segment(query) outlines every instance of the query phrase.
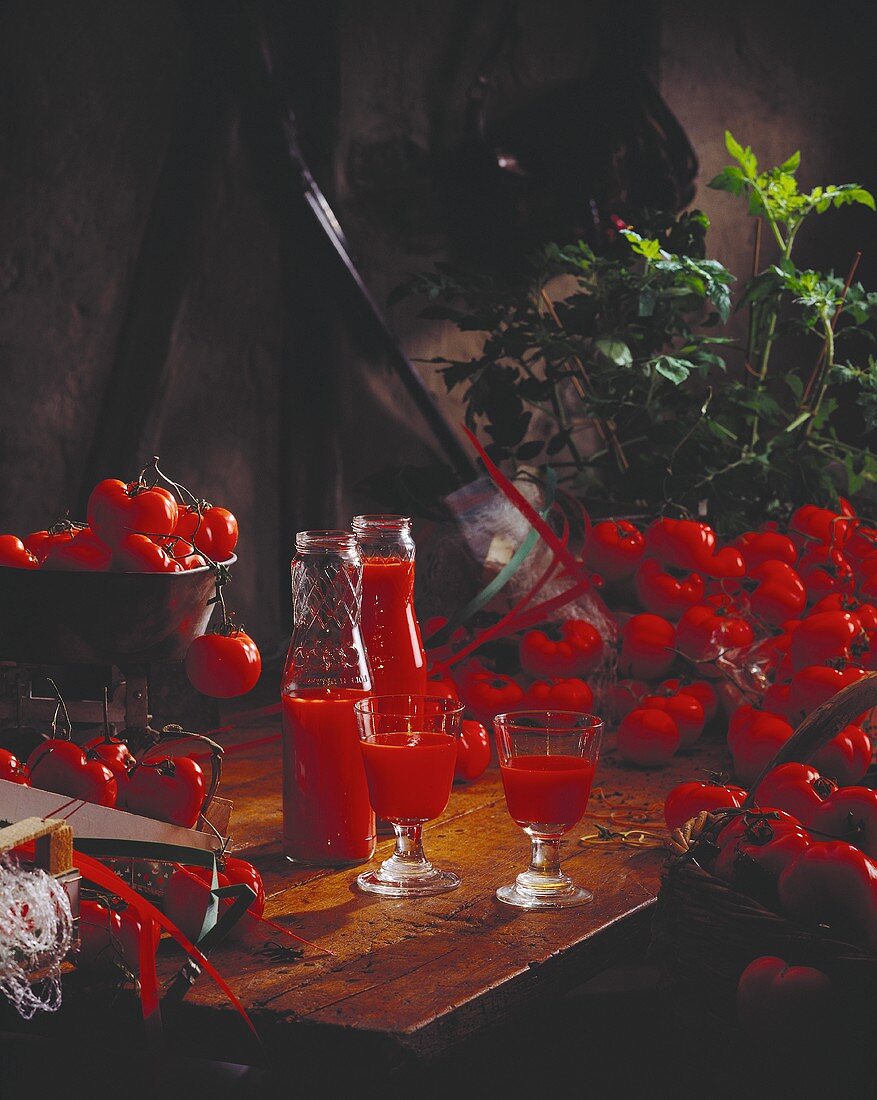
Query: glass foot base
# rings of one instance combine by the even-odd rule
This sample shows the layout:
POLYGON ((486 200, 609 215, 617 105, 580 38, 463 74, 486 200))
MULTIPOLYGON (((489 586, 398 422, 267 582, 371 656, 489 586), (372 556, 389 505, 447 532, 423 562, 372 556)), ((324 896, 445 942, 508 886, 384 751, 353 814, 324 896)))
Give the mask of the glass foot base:
POLYGON ((556 887, 542 888, 536 890, 521 886, 520 882, 501 887, 496 892, 497 899, 505 904, 525 909, 556 909, 574 907, 593 901, 593 893, 587 889, 576 887, 570 880, 559 882, 556 887))
POLYGON ((356 881, 360 890, 386 897, 406 897, 427 896, 447 892, 459 886, 461 882, 460 877, 451 872, 444 872, 428 865, 428 869, 422 873, 397 875, 387 871, 385 863, 381 868, 360 874, 356 881))

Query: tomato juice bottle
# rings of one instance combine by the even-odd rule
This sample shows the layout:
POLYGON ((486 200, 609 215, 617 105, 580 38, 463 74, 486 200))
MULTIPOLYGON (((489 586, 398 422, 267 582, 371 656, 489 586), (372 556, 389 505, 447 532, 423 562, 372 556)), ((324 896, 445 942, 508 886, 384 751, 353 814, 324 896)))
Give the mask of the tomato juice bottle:
POLYGON ((427 668, 424 647, 414 608, 415 550, 410 518, 396 515, 359 515, 354 518, 352 528, 359 544, 363 560, 362 599, 362 631, 371 670, 373 695, 403 694, 420 695, 426 694, 427 668))
POLYGON ((283 677, 281 700, 283 739, 283 850, 293 861, 324 865, 351 865, 369 860, 375 848, 375 821, 369 798, 353 703, 369 694, 372 687, 368 662, 360 631, 362 560, 355 537, 346 531, 299 531, 291 571, 294 626, 283 677))

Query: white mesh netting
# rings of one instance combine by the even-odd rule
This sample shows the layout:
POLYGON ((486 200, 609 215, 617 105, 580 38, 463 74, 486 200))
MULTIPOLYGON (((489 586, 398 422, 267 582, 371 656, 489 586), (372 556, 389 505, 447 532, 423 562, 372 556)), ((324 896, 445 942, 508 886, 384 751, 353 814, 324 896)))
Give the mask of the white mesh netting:
POLYGON ((73 920, 69 900, 62 886, 43 870, 22 867, 13 860, 0 856, 0 990, 26 1021, 38 1011, 55 1011, 61 1003, 60 965, 71 947, 73 935, 73 920))

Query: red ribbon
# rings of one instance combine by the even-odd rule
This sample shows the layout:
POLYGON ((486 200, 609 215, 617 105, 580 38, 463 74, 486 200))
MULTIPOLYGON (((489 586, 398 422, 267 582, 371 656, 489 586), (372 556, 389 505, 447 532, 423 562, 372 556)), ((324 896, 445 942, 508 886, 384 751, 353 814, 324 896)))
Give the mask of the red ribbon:
MULTIPOLYGON (((118 876, 96 859, 76 850, 73 861, 84 877, 119 897, 135 908, 144 929, 150 919, 154 921, 177 941, 191 958, 197 961, 222 991, 245 1022, 252 1033, 258 1039, 258 1034, 248 1014, 228 984, 199 949, 188 940, 174 923, 169 920, 163 913, 129 886, 118 876)), ((141 999, 144 995, 144 987, 142 963, 144 947, 141 939, 141 999)), ((144 1015, 148 1014, 144 1004, 144 1015)), ((157 991, 156 987, 156 1006, 157 1010, 157 991)))

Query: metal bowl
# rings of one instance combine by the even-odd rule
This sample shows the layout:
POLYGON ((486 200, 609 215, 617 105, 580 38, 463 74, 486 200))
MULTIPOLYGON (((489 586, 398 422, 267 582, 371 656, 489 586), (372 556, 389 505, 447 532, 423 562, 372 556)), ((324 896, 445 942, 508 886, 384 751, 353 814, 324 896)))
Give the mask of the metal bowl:
MULTIPOLYGON (((182 661, 191 642, 204 632, 213 611, 216 579, 209 566, 178 573, 138 573, 32 570, 0 566, 0 659, 19 663, 128 665, 133 663, 182 661)), ((225 565, 231 565, 238 559, 233 555, 225 565)))

